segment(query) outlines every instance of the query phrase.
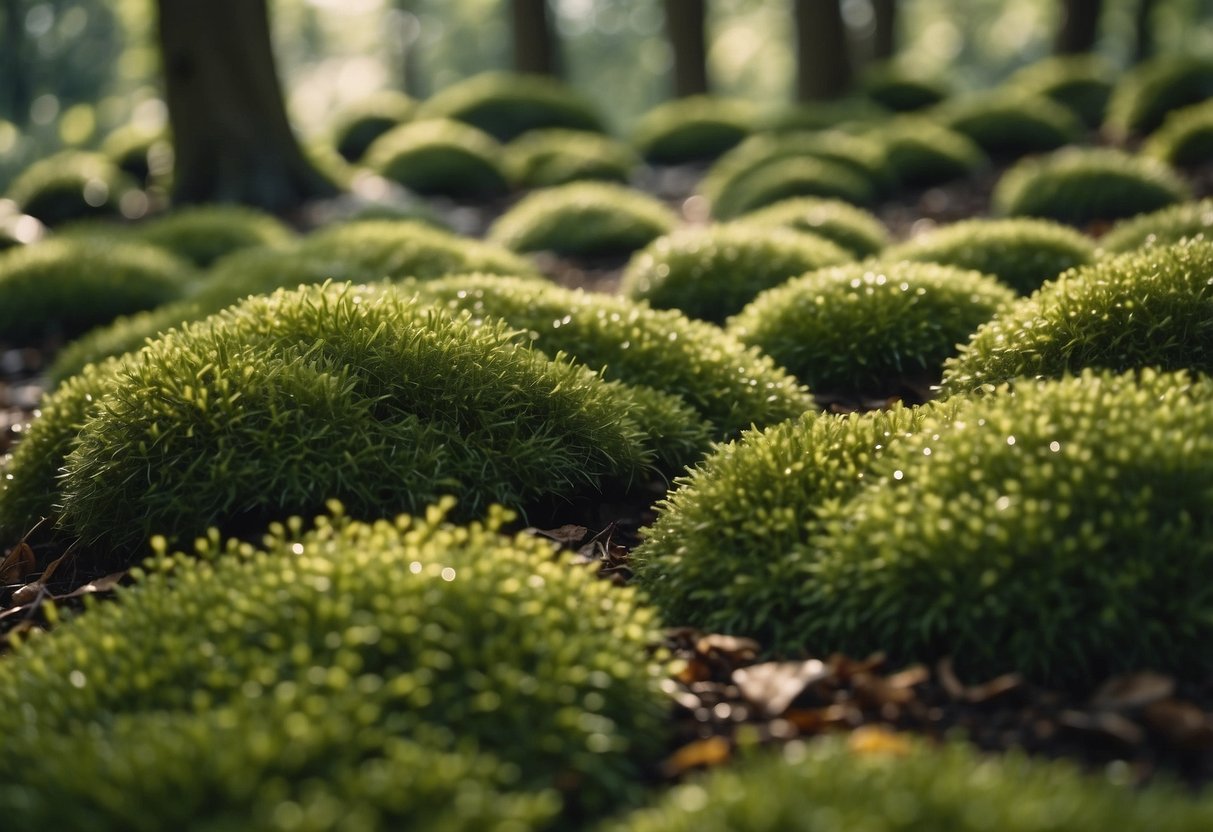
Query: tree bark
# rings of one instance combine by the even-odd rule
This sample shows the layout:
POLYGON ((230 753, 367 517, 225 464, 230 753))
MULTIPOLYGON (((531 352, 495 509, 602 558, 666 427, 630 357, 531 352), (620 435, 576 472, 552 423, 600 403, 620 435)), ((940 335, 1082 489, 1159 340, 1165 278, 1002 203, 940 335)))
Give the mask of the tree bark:
POLYGON ((512 29, 514 67, 517 72, 557 76, 558 72, 557 47, 548 7, 547 0, 511 0, 510 6, 512 29))
POLYGON ((852 77, 846 33, 838 0, 795 0, 795 26, 797 38, 797 99, 803 102, 836 98, 845 94, 850 86, 852 77))
POLYGON ((305 157, 289 124, 273 58, 266 0, 158 0, 158 24, 166 97, 174 144, 173 203, 228 202, 248 204, 280 214, 290 213, 307 200, 336 194, 336 189, 305 157))
POLYGON ((896 0, 873 0, 874 22, 873 49, 872 56, 875 60, 884 61, 891 59, 896 51, 896 35, 897 5, 896 0))
POLYGON ((1155 0, 1138 0, 1135 18, 1133 58, 1135 62, 1141 62, 1151 57, 1154 51, 1154 11, 1157 4, 1155 0))
POLYGON ((32 97, 28 63, 26 59, 26 40, 24 34, 23 4, 18 0, 3 0, 0 4, 0 79, 4 79, 4 84, 0 85, 1 107, 0 113, 4 113, 18 124, 28 123, 32 97))
POLYGON ((672 50, 674 94, 677 98, 706 94, 709 89, 707 74, 707 61, 705 37, 706 19, 706 0, 664 0, 666 36, 672 50))
POLYGON ((1055 53, 1060 54, 1078 54, 1092 52, 1096 43, 1100 18, 1102 12, 1103 0, 1062 0, 1061 5, 1062 17, 1055 43, 1055 53))

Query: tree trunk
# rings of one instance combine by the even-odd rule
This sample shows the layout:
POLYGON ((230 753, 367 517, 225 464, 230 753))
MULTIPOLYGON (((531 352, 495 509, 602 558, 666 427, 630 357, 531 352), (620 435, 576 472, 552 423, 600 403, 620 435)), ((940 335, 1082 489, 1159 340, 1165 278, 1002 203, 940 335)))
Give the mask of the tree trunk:
POLYGON ((1096 43, 1100 18, 1104 0, 1062 0, 1061 5, 1062 17, 1055 44, 1055 52, 1059 54, 1076 54, 1092 52, 1096 43))
POLYGON ((158 23, 166 97, 174 144, 173 203, 228 202, 248 204, 281 214, 290 212, 309 199, 336 194, 336 189, 304 156, 289 124, 273 60, 266 0, 158 0, 158 23))
POLYGON ((1134 43, 1133 58, 1135 62, 1141 62, 1151 57, 1154 50, 1154 11, 1157 4, 1155 0, 1139 0, 1135 16, 1134 43))
POLYGON ((0 112, 18 124, 26 124, 30 116, 30 106, 32 98, 28 62, 26 58, 26 42, 24 34, 23 4, 18 0, 3 0, 0 4, 0 78, 5 80, 0 88, 0 112))
POLYGON ((684 97, 708 93, 706 44, 705 46, 706 0, 664 0, 666 35, 672 51, 674 91, 676 97, 684 97))
POLYGON ((873 49, 872 56, 874 60, 883 61, 891 59, 896 51, 896 35, 897 5, 896 0, 873 0, 874 22, 873 49))
POLYGON ((838 0, 795 0, 795 18, 797 41, 797 97, 801 102, 837 98, 846 93, 851 83, 851 72, 847 44, 847 36, 838 0))
POLYGON ((556 43, 552 27, 547 0, 511 0, 510 6, 512 27, 514 68, 519 72, 558 76, 558 64, 556 43))

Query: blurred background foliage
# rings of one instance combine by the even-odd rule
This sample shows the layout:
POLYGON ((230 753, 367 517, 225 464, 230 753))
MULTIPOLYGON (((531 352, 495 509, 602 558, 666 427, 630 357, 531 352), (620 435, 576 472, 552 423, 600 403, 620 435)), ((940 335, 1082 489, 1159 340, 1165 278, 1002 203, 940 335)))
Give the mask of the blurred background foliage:
MULTIPOLYGON (((91 147, 117 126, 133 123, 153 130, 165 122, 165 110, 160 101, 152 0, 0 0, 0 189, 26 164, 63 146, 91 147)), ((271 0, 275 48, 292 116, 304 136, 324 131, 336 110, 376 89, 402 89, 419 98, 478 71, 508 68, 510 47, 505 3, 498 0, 271 0)), ((1059 11, 1057 0, 900 0, 898 20, 898 58, 914 70, 940 74, 959 89, 989 87, 1015 69, 1049 54, 1059 11)), ((624 131, 642 111, 670 97, 671 56, 662 29, 662 5, 652 0, 552 0, 565 79, 592 94, 616 128, 624 131)), ((795 74, 789 0, 712 0, 707 31, 709 72, 717 92, 769 101, 790 100, 795 74)), ((1213 55, 1213 0, 1158 0, 1153 35, 1170 50, 1213 55)), ((1132 49, 1136 0, 1107 0, 1098 49, 1116 65, 1127 64, 1132 49)), ((857 57, 869 50, 874 18, 871 0, 843 0, 843 12, 857 57)))

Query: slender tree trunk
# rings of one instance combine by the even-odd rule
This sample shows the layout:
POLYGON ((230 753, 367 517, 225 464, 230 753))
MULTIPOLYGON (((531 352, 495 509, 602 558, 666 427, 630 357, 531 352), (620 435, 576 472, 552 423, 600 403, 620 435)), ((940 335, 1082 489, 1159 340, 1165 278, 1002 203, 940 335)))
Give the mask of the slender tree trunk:
POLYGON ((1154 49, 1154 11, 1157 4, 1155 0, 1138 0, 1135 18, 1135 30, 1133 58, 1135 62, 1141 62, 1152 56, 1154 49))
POLYGON ((510 7, 512 28, 514 68, 519 72, 558 76, 558 62, 557 47, 548 6, 547 0, 511 0, 510 7))
POLYGON ((1062 0, 1061 5, 1062 17, 1055 43, 1055 52, 1059 54, 1078 54, 1094 51, 1103 4, 1103 0, 1062 0))
POLYGON ((1 0, 0 5, 0 101, 0 111, 19 124, 27 124, 32 96, 30 86, 28 63, 25 58, 26 42, 24 34, 23 5, 21 0, 1 0))
POLYGON ((420 16, 415 8, 417 4, 411 0, 397 0, 398 26, 398 34, 401 52, 400 59, 401 89, 413 98, 420 99, 426 97, 426 90, 422 80, 420 46, 422 24, 420 16))
POLYGON ((707 62, 705 37, 706 19, 706 0, 664 0, 666 35, 672 51, 673 59, 674 93, 676 97, 684 97, 708 93, 707 62))
POLYGON ((892 58, 896 52, 897 0, 873 0, 874 22, 873 49, 872 56, 874 60, 884 61, 892 58))
POLYGON ((158 0, 158 21, 166 97, 174 142, 174 170, 173 201, 178 204, 206 202, 236 202, 260 207, 279 214, 291 212, 308 199, 335 194, 336 189, 304 156, 289 124, 273 60, 266 0, 158 0))
POLYGON ((852 76, 847 44, 847 35, 841 15, 839 0, 795 0, 795 25, 797 37, 797 96, 800 101, 826 100, 843 96, 850 86, 852 76))

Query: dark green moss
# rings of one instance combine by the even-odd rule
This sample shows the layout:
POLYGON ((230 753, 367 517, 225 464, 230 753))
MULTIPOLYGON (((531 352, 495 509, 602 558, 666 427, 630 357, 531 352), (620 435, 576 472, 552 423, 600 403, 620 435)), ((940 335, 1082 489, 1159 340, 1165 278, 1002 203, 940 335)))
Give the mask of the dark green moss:
POLYGON ((1123 140, 1129 136, 1149 134, 1162 125, 1169 112, 1213 97, 1213 60, 1203 57, 1165 55, 1138 65, 1118 80, 1109 103, 1105 129, 1114 139, 1123 140))
POLYGON ((1103 251, 1114 253, 1123 253, 1150 245, 1164 246, 1177 243, 1186 238, 1200 237, 1213 241, 1213 199, 1205 199, 1200 201, 1184 203, 1129 219, 1116 224, 1100 241, 1100 246, 1103 251))
POLYGON ((950 86, 941 79, 928 77, 908 71, 904 68, 890 62, 869 67, 865 72, 861 80, 862 93, 877 104, 893 112, 905 112, 925 109, 943 102, 951 93, 950 86))
POLYGON ((911 188, 928 187, 971 176, 989 163, 982 149, 966 136, 922 117, 901 117, 877 128, 872 132, 883 144, 889 172, 902 187, 911 188))
POLYGON ((692 96, 663 103, 651 109, 641 117, 634 128, 632 141, 637 150, 647 161, 658 164, 678 164, 715 159, 741 142, 755 129, 759 115, 757 106, 747 100, 715 98, 708 96, 692 96))
POLYGON ((604 126, 602 119, 591 103, 572 88, 550 77, 500 72, 487 72, 453 84, 440 91, 421 105, 419 116, 426 118, 448 118, 467 123, 487 133, 502 142, 507 142, 530 130, 546 128, 560 128, 603 132, 604 126))
POLYGON ((1213 102, 1206 102, 1171 112, 1162 126, 1148 137, 1142 148, 1142 153, 1172 165, 1188 167, 1200 165, 1213 161, 1213 102))
POLYGON ((880 221, 871 213, 840 200, 809 197, 801 197, 784 200, 747 214, 737 221, 749 225, 784 228, 809 233, 830 240, 858 257, 870 256, 880 251, 888 243, 888 232, 880 221))
POLYGON ((408 96, 398 91, 384 90, 358 100, 338 115, 333 131, 333 145, 342 158, 350 162, 356 162, 362 158, 373 142, 385 133, 412 118, 418 104, 408 96))
POLYGON ((946 127, 966 136, 992 157, 1011 158, 1054 150, 1077 141, 1083 134, 1083 125, 1073 113, 1058 103, 1043 97, 996 91, 992 93, 978 94, 942 105, 932 112, 932 116, 946 127))
POLYGON ((582 180, 612 181, 626 183, 640 160, 629 147, 620 141, 599 133, 551 128, 529 132, 511 142, 506 148, 507 164, 513 180, 523 187, 532 188, 552 187, 582 180))
POLYGON ((1030 95, 1046 97, 1069 109, 1089 128, 1098 127, 1104 120, 1108 101, 1113 87, 1114 71, 1108 62, 1095 56, 1080 55, 1076 56, 1055 56, 1038 61, 1014 73, 1008 82, 1008 87, 1030 95))
POLYGON ((9 186, 7 197, 15 201, 22 211, 50 226, 82 218, 118 215, 121 198, 136 187, 136 182, 104 155, 79 151, 64 151, 32 164, 15 178, 9 186))
POLYGON ((456 197, 484 197, 503 194, 509 190, 509 184, 501 163, 503 149, 493 138, 471 126, 447 119, 429 119, 404 124, 381 135, 367 150, 365 156, 366 165, 388 178, 419 194, 439 194, 456 197))
POLYGON ((293 239, 293 232, 275 217, 255 209, 232 205, 207 205, 179 209, 167 215, 160 216, 132 228, 129 235, 134 239, 166 249, 200 267, 206 268, 225 255, 244 248, 264 246, 284 246, 293 239))

